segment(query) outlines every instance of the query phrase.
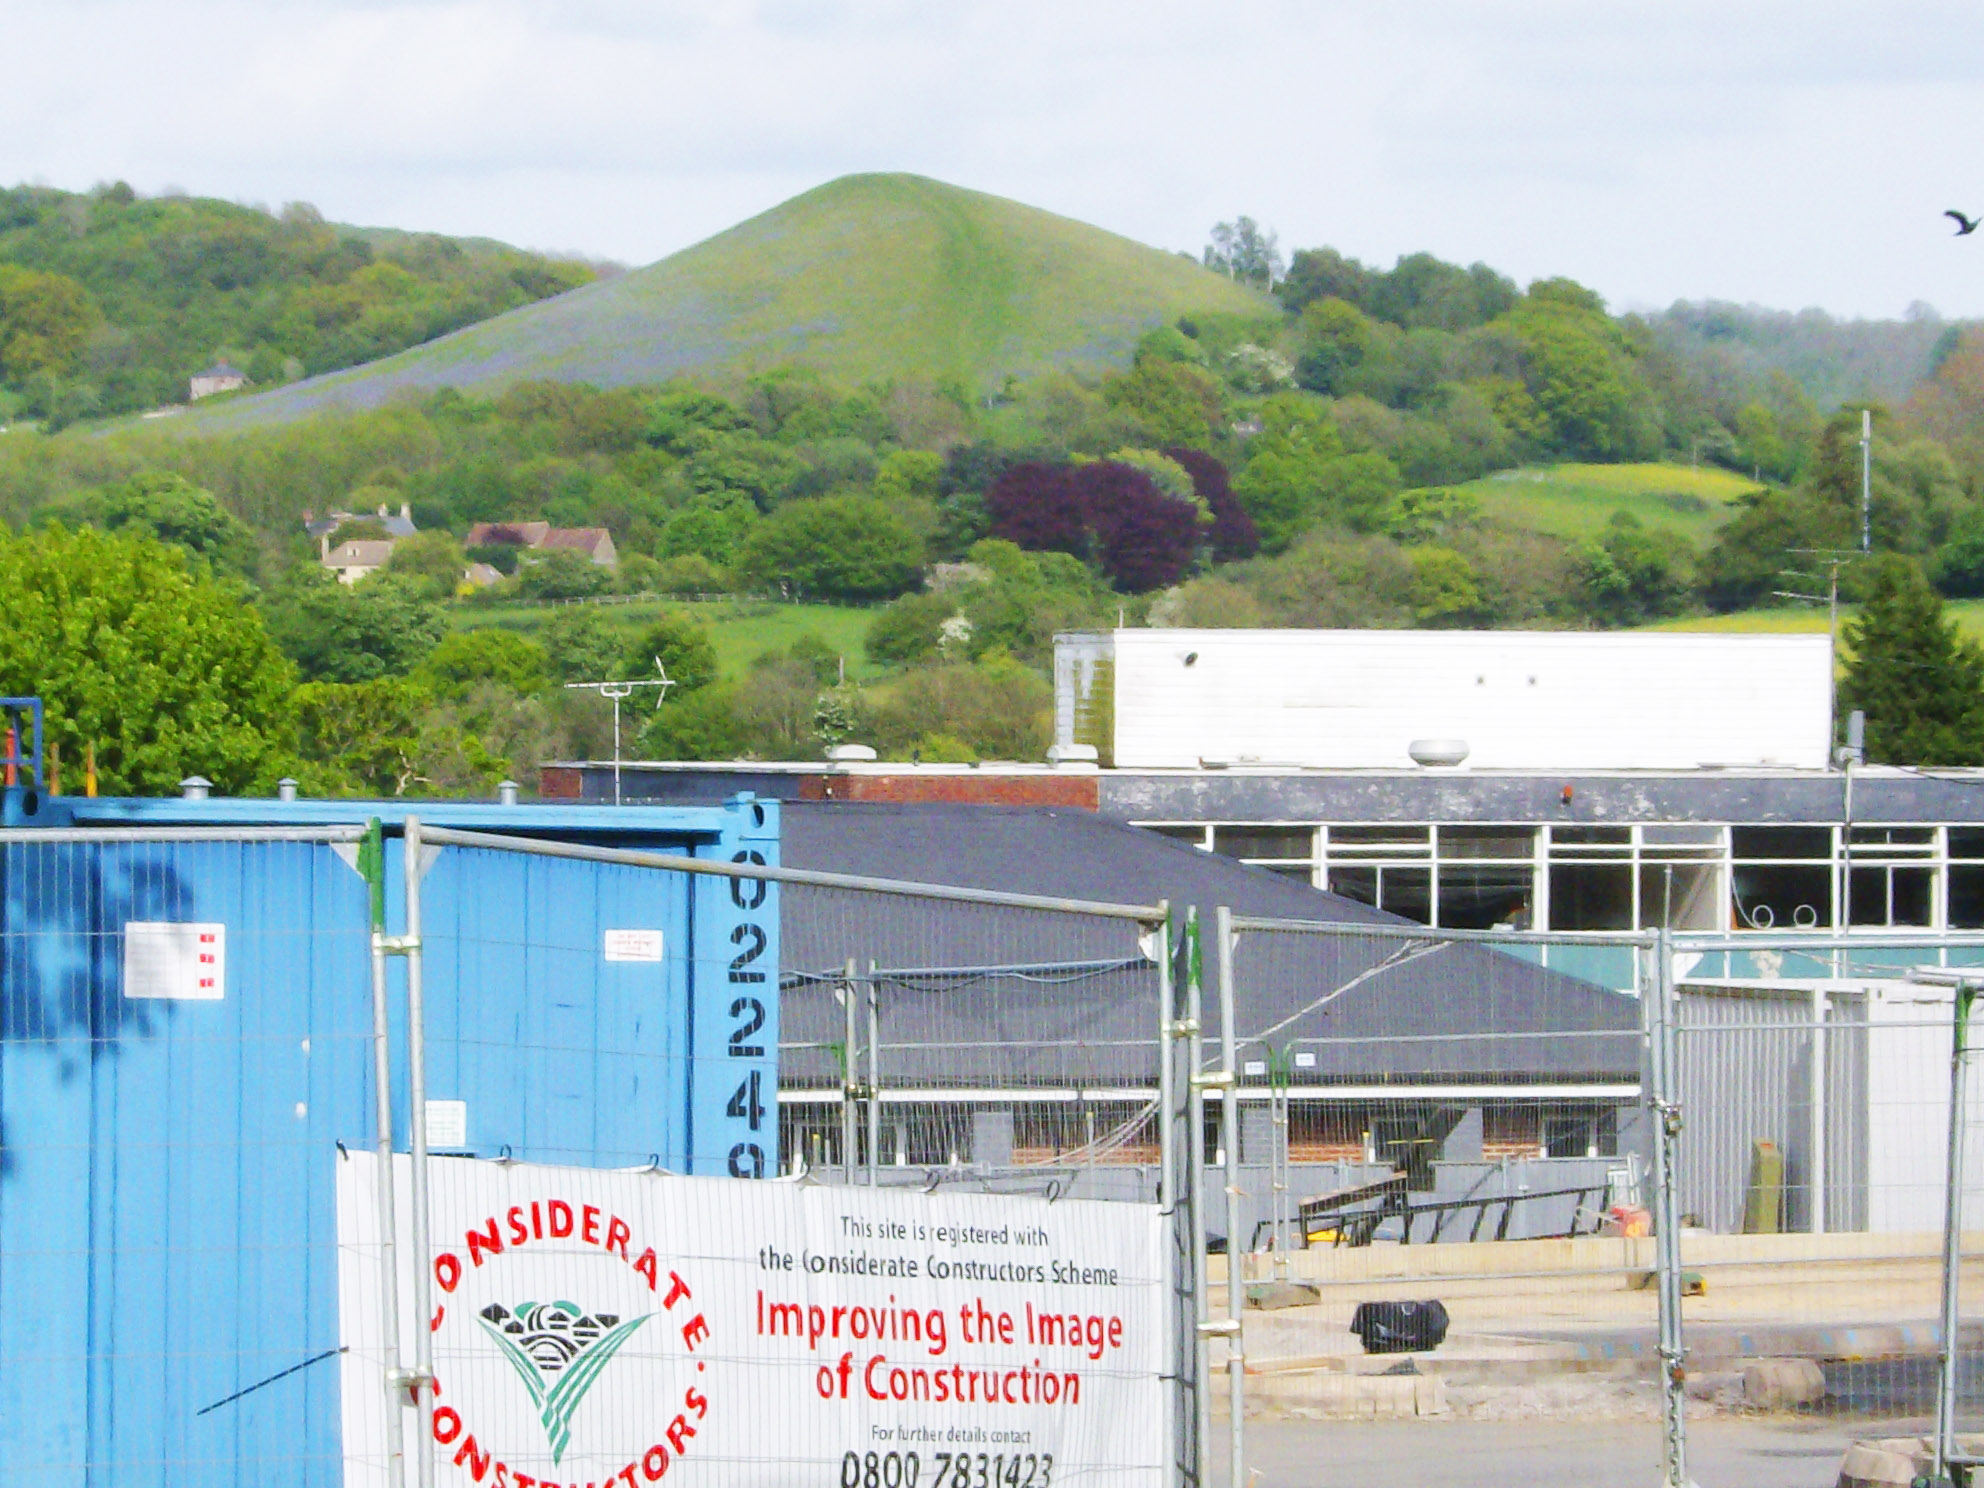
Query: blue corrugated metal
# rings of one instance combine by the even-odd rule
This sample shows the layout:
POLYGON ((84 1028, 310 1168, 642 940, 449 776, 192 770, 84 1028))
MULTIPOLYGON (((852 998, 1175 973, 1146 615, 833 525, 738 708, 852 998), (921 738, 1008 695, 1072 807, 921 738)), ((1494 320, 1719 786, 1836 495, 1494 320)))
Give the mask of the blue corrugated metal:
MULTIPOLYGON (((336 1368, 327 1360, 216 1404, 338 1346, 332 1177, 339 1147, 373 1143, 369 930, 365 884, 327 845, 295 843, 46 843, 15 833, 0 842, 0 1445, 10 1485, 235 1488, 272 1483, 330 1487, 341 1479, 336 1368), (120 983, 124 924, 149 919, 226 924, 226 995, 219 1002, 130 1000, 120 983)), ((775 1171, 776 942, 767 945, 762 1056, 731 1058, 733 936, 775 903, 746 908, 761 886, 612 866, 449 847, 423 879, 429 1098, 467 1103, 469 1151, 545 1161, 733 1172, 738 1149, 761 1143, 765 1173, 775 1171), (619 927, 662 930, 663 962, 605 962, 601 936, 619 927), (733 1090, 757 1069, 769 1111, 759 1132, 726 1111, 733 1090)), ((425 821, 776 863, 776 808, 745 802, 714 810, 414 806, 425 821)), ((410 808, 386 803, 45 801, 41 825, 299 825, 400 819, 410 808)), ((401 971, 394 964, 396 1145, 404 1147, 407 1108, 401 971)), ((399 849, 388 845, 389 930, 403 929, 399 849)))

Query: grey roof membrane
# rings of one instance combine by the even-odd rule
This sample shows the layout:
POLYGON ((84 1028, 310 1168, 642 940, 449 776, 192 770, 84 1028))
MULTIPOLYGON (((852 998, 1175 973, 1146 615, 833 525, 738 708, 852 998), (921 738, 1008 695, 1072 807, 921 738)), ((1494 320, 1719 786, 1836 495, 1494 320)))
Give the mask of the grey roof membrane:
MULTIPOLYGON (((1234 970, 1242 1059, 1287 1059, 1294 1084, 1564 1083, 1637 1079, 1640 1059, 1638 1001, 1592 982, 1547 969, 1513 948, 1414 940, 1385 932, 1408 922, 1287 878, 1077 810, 791 802, 783 807, 782 854, 785 866, 963 887, 1121 903, 1170 902, 1175 918, 1196 905, 1205 928, 1203 980, 1208 1034, 1217 1031, 1213 910, 1223 904, 1237 915, 1341 924, 1326 934, 1250 931, 1236 938, 1234 970)), ((1155 1084, 1158 977, 1131 923, 1036 911, 786 886, 781 891, 782 1083, 836 1085, 846 1018, 838 990, 850 957, 861 973, 876 965, 885 1086, 1140 1088, 1155 1084)))

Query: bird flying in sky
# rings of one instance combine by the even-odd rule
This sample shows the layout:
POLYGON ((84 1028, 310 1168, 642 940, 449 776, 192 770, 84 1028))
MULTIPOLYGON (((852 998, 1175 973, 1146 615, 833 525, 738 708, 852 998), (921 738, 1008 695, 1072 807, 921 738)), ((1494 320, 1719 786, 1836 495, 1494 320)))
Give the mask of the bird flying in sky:
POLYGON ((1958 225, 1955 236, 1964 236, 1973 233, 1984 219, 1968 217, 1964 214, 1953 209, 1945 211, 1944 215, 1953 219, 1958 225))

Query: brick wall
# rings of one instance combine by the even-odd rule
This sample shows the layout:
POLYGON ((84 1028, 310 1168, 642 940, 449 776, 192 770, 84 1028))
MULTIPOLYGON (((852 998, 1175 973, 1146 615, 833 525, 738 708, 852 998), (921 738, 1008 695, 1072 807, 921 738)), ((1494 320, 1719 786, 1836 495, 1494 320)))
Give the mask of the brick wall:
POLYGON ((1099 809, 1099 776, 1092 774, 1045 774, 1011 775, 971 773, 949 774, 822 774, 803 777, 799 799, 810 801, 828 800, 901 804, 937 803, 1015 806, 1057 806, 1093 811, 1099 809))

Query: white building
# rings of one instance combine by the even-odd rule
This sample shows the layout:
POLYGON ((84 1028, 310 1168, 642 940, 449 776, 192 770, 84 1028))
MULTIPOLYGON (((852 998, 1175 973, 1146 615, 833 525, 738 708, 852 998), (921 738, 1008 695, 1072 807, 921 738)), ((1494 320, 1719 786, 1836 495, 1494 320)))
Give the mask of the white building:
POLYGON ((395 545, 394 540, 354 539, 345 542, 327 552, 322 561, 324 566, 334 571, 339 582, 352 586, 387 565, 395 545))
POLYGON ((1832 651, 1826 636, 1645 633, 1124 629, 1058 637, 1056 656, 1057 743, 1093 745, 1117 769, 1182 769, 1251 766, 1351 770, 1449 763, 1487 769, 1692 769, 1742 767, 1825 768, 1830 743, 1832 651))
POLYGON ((215 394, 237 390, 245 386, 248 380, 246 373, 223 360, 195 374, 189 380, 190 399, 195 401, 215 394))

